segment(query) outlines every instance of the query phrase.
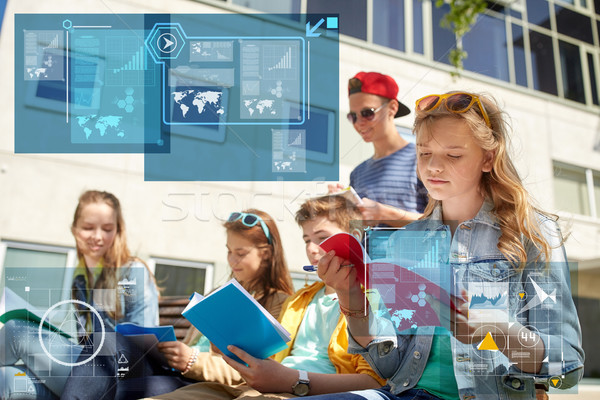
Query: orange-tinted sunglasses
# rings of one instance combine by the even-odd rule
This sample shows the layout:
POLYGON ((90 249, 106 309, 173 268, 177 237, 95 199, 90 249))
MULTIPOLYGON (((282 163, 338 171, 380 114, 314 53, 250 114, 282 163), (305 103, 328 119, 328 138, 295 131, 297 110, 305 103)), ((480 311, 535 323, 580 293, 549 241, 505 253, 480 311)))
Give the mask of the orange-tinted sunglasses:
POLYGON ((421 98, 416 101, 416 110, 422 112, 426 112, 434 110, 444 102, 447 110, 453 113, 463 113, 469 110, 474 104, 478 105, 480 112, 488 127, 491 128, 491 123, 488 115, 483 105, 478 96, 463 92, 458 92, 439 95, 429 95, 421 98))

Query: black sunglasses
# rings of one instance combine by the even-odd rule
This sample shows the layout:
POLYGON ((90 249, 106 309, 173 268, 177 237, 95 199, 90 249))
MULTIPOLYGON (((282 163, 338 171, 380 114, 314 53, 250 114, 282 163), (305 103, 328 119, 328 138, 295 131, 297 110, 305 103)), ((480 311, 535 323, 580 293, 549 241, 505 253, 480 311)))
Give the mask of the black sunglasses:
MULTIPOLYGON (((360 110, 360 114, 362 118, 368 121, 372 121, 374 118, 376 113, 385 107, 389 102, 386 102, 379 107, 377 108, 367 108, 360 110)), ((350 112, 347 114, 347 118, 352 124, 356 123, 358 119, 358 115, 354 112, 350 112)))

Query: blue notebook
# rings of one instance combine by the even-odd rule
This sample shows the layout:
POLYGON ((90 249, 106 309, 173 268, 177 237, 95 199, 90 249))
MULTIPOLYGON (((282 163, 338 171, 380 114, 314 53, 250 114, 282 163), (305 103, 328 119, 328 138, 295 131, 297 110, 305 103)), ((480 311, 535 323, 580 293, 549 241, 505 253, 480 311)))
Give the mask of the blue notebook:
POLYGON ((172 325, 165 326, 147 327, 142 326, 132 323, 128 322, 126 323, 120 323, 115 327, 115 331, 120 333, 125 336, 140 335, 144 335, 151 334, 155 335, 159 342, 172 341, 177 341, 175 334, 174 329, 172 325))
POLYGON ((233 278, 221 287, 205 297, 197 293, 191 296, 190 302, 181 314, 186 318, 222 352, 237 361, 242 363, 240 359, 227 350, 227 345, 235 345, 256 358, 265 359, 285 348, 290 340, 290 333, 233 278))

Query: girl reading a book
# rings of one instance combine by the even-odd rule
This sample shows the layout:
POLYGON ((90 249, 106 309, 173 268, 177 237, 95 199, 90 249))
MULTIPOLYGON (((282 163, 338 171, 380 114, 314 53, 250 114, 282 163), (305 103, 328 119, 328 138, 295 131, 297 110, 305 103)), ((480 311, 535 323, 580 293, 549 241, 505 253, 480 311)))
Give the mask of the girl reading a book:
MULTIPOLYGON (((117 371, 112 368, 96 374, 101 376, 89 381, 86 385, 77 385, 77 379, 71 378, 63 394, 62 399, 95 399, 95 393, 103 393, 103 399, 116 399, 139 398, 163 394, 199 381, 220 382, 227 384, 236 384, 242 381, 240 374, 225 363, 220 355, 213 352, 207 339, 192 325, 183 341, 174 341, 160 342, 157 346, 167 359, 168 365, 164 365, 154 358, 148 357, 136 357, 137 369, 144 371, 144 376, 117 378, 117 371)), ((224 225, 226 232, 227 259, 231 270, 231 277, 236 278, 249 293, 276 318, 279 314, 283 303, 293 292, 292 281, 288 270, 278 229, 272 217, 265 212, 255 209, 249 209, 244 211, 231 213, 224 225)), ((91 369, 89 365, 75 368, 74 373, 82 369, 91 369)), ((121 353, 135 352, 135 349, 120 349, 121 353)))
POLYGON ((72 280, 72 298, 75 309, 76 329, 71 340, 54 332, 44 329, 38 334, 38 324, 22 320, 9 320, 0 331, 0 397, 4 399, 18 399, 22 398, 53 399, 62 394, 66 381, 84 346, 93 347, 92 339, 110 333, 118 322, 132 322, 140 325, 153 326, 158 324, 158 292, 152 274, 141 260, 131 255, 127 245, 125 224, 119 200, 112 193, 90 190, 81 195, 75 211, 71 230, 76 242, 77 253, 79 261, 72 280))
MULTIPOLYGON (((153 399, 176 400, 208 399, 213 400, 241 400, 282 399, 314 393, 331 393, 344 390, 355 390, 380 387, 384 383, 361 356, 348 354, 346 350, 348 339, 345 318, 340 314, 335 290, 318 281, 299 289, 284 305, 279 318, 282 326, 292 335, 288 347, 268 359, 258 359, 234 346, 229 346, 229 350, 238 356, 245 364, 237 362, 231 358, 223 358, 244 377, 245 383, 231 386, 214 382, 203 382, 181 388, 174 392, 155 397, 153 399)), ((332 235, 350 231, 350 221, 360 220, 361 214, 354 205, 343 197, 334 195, 310 199, 303 203, 296 214, 296 220, 302 229, 306 253, 310 264, 315 265, 324 253, 318 244, 332 235)))
MULTIPOLYGON (((391 236, 389 253, 394 259, 407 258, 402 238, 406 231, 415 235, 421 232, 423 240, 435 236, 441 239, 438 270, 450 276, 455 305, 445 304, 430 295, 424 297, 447 323, 443 326, 417 326, 398 332, 391 319, 380 317, 375 306, 367 301, 358 281, 355 269, 340 268, 342 261, 331 251, 319 261, 318 275, 337 290, 341 310, 347 315, 351 337, 348 351, 362 354, 381 376, 388 379, 388 387, 376 390, 314 397, 320 399, 413 399, 536 399, 536 384, 565 389, 573 386, 582 378, 584 354, 581 345, 581 331, 570 290, 570 279, 563 241, 554 217, 533 205, 508 154, 507 126, 502 111, 491 98, 467 92, 451 92, 443 95, 428 95, 417 101, 414 130, 417 141, 418 173, 428 190, 430 199, 423 218, 391 236)), ((396 285, 399 296, 403 296, 401 279, 396 285)))
MULTIPOLYGON (((261 305, 277 318, 285 301, 294 291, 286 261, 278 229, 272 217, 265 212, 255 209, 251 209, 241 212, 232 212, 224 225, 227 237, 227 257, 232 277, 239 281, 246 290, 251 293, 261 305)), ((196 381, 213 381, 231 384, 242 382, 241 376, 233 369, 226 365, 220 356, 207 352, 201 352, 192 345, 205 341, 198 330, 191 326, 186 339, 187 343, 177 342, 165 342, 159 344, 159 348, 165 355, 171 367, 181 371, 186 378, 196 381)))

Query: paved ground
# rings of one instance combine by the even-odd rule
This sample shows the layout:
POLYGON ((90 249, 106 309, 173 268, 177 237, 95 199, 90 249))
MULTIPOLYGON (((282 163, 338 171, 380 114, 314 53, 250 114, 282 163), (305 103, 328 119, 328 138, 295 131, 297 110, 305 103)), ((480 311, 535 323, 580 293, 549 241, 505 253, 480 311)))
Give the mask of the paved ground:
POLYGON ((550 400, 600 400, 600 383, 594 384, 589 384, 586 383, 578 385, 578 389, 577 394, 550 394, 549 397, 550 400))

